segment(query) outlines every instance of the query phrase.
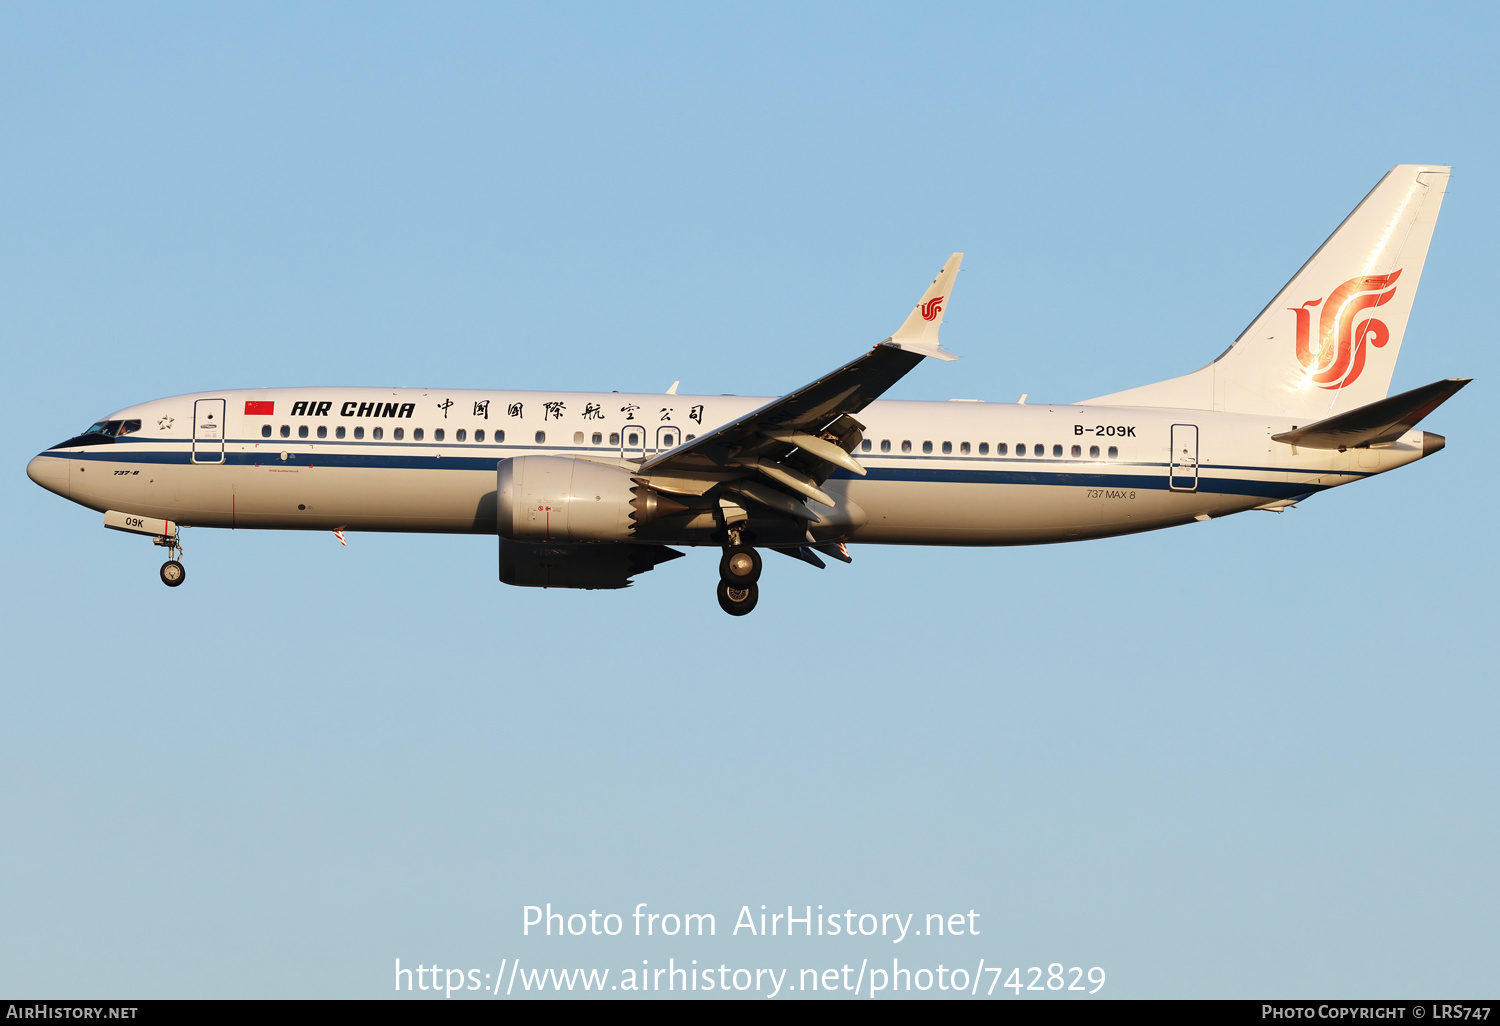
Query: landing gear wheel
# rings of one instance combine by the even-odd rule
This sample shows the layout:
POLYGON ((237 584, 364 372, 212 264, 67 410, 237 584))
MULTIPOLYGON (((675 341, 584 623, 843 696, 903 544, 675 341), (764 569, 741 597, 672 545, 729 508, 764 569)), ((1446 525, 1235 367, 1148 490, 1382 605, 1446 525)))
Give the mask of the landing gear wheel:
POLYGON ((160 576, 163 583, 169 587, 178 587, 185 581, 185 569, 181 563, 176 560, 169 560, 162 565, 160 572, 160 576))
POLYGON ((744 545, 733 545, 725 549, 720 565, 721 581, 738 588, 752 586, 757 583, 762 571, 762 560, 755 548, 744 545))
POLYGON ((758 586, 752 583, 743 587, 736 587, 722 581, 717 586, 718 601, 723 610, 733 616, 743 616, 755 609, 758 599, 758 586))

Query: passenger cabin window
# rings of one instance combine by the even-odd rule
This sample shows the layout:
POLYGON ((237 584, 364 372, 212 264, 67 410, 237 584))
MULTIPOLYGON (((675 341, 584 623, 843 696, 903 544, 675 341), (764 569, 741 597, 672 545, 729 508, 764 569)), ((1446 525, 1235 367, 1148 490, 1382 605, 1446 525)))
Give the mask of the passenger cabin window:
POLYGON ((688 434, 685 440, 690 442, 696 438, 696 435, 692 434, 688 434))
POLYGON ((1071 455, 1076 458, 1081 456, 1082 452, 1081 447, 1077 445, 1073 445, 1071 448, 1071 455))
POLYGON ((261 436, 267 438, 272 437, 272 429, 271 425, 267 424, 262 426, 261 432, 261 436))
POLYGON ((321 425, 316 428, 316 434, 319 439, 326 439, 328 435, 328 431, 327 426, 321 425))
POLYGON ((1042 444, 1035 444, 1033 450, 1034 456, 1040 457, 1045 455, 1045 446, 1042 444))
POLYGON ((484 429, 477 429, 474 434, 474 439, 476 443, 482 443, 485 441, 486 433, 484 429))
POLYGON ((414 441, 422 441, 424 437, 424 429, 420 428, 414 428, 412 435, 414 441))
POLYGON ((289 425, 282 425, 280 429, 280 436, 283 438, 289 438, 291 434, 291 430, 289 425))
POLYGON ((434 431, 434 440, 437 442, 442 442, 445 438, 445 430, 441 428, 436 428, 434 431))
POLYGON ((968 455, 970 451, 970 444, 966 441, 960 444, 960 455, 968 455))
POLYGON ((952 442, 948 441, 944 441, 942 444, 942 453, 945 455, 951 455, 953 450, 952 442))
POLYGON ((383 440, 383 428, 378 426, 372 429, 372 440, 383 440))
POLYGON ((361 426, 356 426, 354 430, 354 438, 357 440, 363 440, 365 433, 365 429, 361 426))
POLYGON ((861 451, 866 452, 871 452, 873 448, 873 441, 869 439, 864 439, 861 444, 861 451))
POLYGON ((603 438, 602 434, 599 432, 594 432, 591 436, 591 444, 596 445, 596 446, 602 444, 603 438))
POLYGON ((924 441, 922 444, 922 450, 924 454, 931 454, 933 451, 933 443, 930 441, 924 441))
POLYGON ((1108 449, 1108 459, 1116 459, 1118 456, 1118 448, 1114 446, 1110 446, 1108 449))
POLYGON ((344 439, 346 435, 346 430, 344 426, 338 426, 335 430, 335 437, 338 439, 344 439))
POLYGON ((1063 446, 1060 444, 1054 444, 1052 454, 1055 457, 1061 457, 1063 454, 1063 446))
POLYGON ((880 451, 883 453, 889 453, 891 450, 891 442, 888 440, 882 440, 880 444, 880 451))
POLYGON ((1100 454, 1100 448, 1096 445, 1090 447, 1089 454, 1090 458, 1098 458, 1100 454))
POLYGON ((1005 443, 996 443, 996 456, 1004 456, 1008 455, 1008 445, 1005 443))
POLYGON ((402 441, 404 438, 404 427, 395 427, 393 434, 393 439, 396 441, 402 441))
POLYGON ((609 435, 609 445, 615 446, 620 444, 620 436, 618 432, 611 432, 609 435))
POLYGON ((901 443, 901 451, 904 453, 910 453, 912 450, 912 444, 910 440, 903 440, 901 443))
POLYGON ((989 455, 989 443, 985 442, 981 442, 978 448, 979 455, 989 455))
POLYGON ((505 442, 505 431, 497 429, 494 433, 493 439, 496 444, 505 442))
POLYGON ((574 445, 580 445, 584 444, 585 434, 581 431, 574 432, 574 445))
POLYGON ((458 429, 455 433, 455 440, 461 443, 467 441, 467 434, 465 429, 458 429))
POLYGON ((535 433, 535 441, 537 444, 541 444, 545 443, 546 439, 545 431, 540 431, 540 430, 535 433))
POLYGON ((298 437, 305 440, 309 435, 309 430, 307 425, 301 425, 298 429, 298 437))

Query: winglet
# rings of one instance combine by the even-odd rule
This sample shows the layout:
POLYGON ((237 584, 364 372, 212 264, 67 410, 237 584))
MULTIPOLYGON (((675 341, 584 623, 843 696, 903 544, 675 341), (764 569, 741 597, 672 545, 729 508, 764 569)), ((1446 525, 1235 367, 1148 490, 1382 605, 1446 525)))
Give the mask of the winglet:
POLYGON ((939 330, 964 253, 954 253, 945 264, 904 323, 888 341, 899 348, 944 360, 957 360, 955 355, 941 348, 939 341, 939 330))

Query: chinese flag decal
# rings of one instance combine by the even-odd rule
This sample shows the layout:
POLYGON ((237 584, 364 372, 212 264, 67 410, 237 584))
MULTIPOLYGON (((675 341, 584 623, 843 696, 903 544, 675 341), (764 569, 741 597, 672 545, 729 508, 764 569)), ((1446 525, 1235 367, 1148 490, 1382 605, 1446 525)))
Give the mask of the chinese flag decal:
POLYGON ((244 411, 245 415, 254 416, 270 416, 274 415, 274 401, 246 401, 244 411))

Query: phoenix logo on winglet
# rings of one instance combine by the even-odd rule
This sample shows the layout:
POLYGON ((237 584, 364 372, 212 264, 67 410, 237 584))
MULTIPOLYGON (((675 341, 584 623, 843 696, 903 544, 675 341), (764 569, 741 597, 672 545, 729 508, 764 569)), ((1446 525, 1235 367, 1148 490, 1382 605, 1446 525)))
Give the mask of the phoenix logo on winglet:
POLYGON ((1296 308, 1288 308, 1296 315, 1296 353, 1299 361, 1319 387, 1331 390, 1340 389, 1355 382, 1363 370, 1369 346, 1379 348, 1388 344, 1390 333, 1387 324, 1370 316, 1355 325, 1354 321, 1361 311, 1386 304, 1395 296, 1394 284, 1402 272, 1398 269, 1389 274, 1357 277, 1345 282, 1332 292, 1322 310, 1316 347, 1311 338, 1311 309, 1322 303, 1321 299, 1310 300, 1296 308))
POLYGON ((924 320, 930 321, 935 320, 938 315, 941 312, 945 296, 936 296, 921 306, 921 315, 924 320))

